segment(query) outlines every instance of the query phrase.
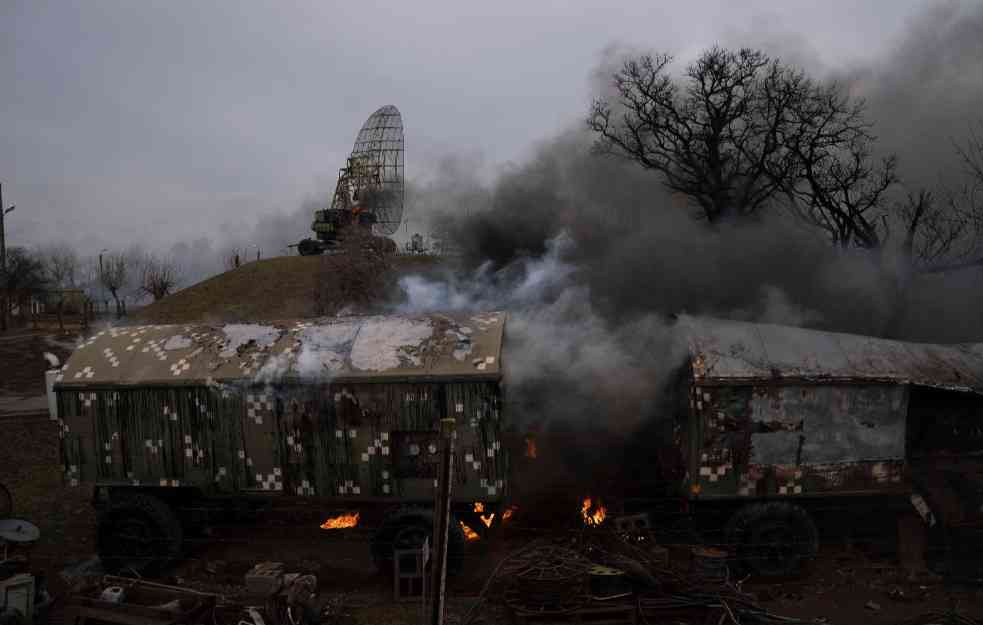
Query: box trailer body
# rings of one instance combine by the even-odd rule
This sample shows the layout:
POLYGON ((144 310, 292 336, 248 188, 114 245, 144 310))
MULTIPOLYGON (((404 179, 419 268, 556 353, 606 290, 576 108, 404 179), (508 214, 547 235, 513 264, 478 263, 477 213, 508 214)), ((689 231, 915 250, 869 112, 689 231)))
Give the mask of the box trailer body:
POLYGON ((504 314, 468 316, 375 317, 264 325, 192 326, 134 326, 102 330, 80 345, 65 365, 54 387, 62 429, 65 477, 70 485, 193 487, 206 494, 271 493, 298 496, 342 497, 353 502, 375 498, 427 502, 433 495, 440 418, 458 418, 457 468, 454 495, 460 501, 498 501, 504 495, 507 454, 501 443, 501 349, 504 314))
POLYGON ((687 358, 675 381, 670 451, 675 458, 674 485, 696 522, 711 522, 721 546, 731 552, 740 567, 764 576, 785 576, 800 569, 817 554, 820 532, 833 533, 867 522, 879 528, 882 521, 896 521, 909 551, 926 553, 926 541, 944 538, 957 527, 983 527, 983 344, 943 345, 911 343, 777 325, 742 322, 681 315, 677 327, 687 346, 687 358), (916 512, 923 519, 917 532, 909 521, 916 512))
MULTIPOLYGON (((959 460, 964 468, 983 457, 983 344, 951 345, 918 344, 799 328, 682 316, 680 323, 689 344, 688 361, 679 382, 679 404, 674 425, 674 443, 682 455, 686 473, 681 487, 686 496, 695 501, 779 498, 796 499, 862 496, 941 497, 924 491, 933 471, 959 460)), ((973 470, 962 476, 968 483, 977 479, 973 470)), ((973 511, 967 508, 962 518, 968 519, 973 511)))
POLYGON ((453 495, 455 509, 466 515, 476 501, 495 511, 507 494, 508 450, 502 439, 504 419, 501 389, 504 313, 352 317, 265 324, 126 326, 99 331, 79 345, 55 379, 54 386, 66 484, 93 487, 103 500, 115 493, 150 493, 156 500, 194 502, 256 498, 304 498, 346 509, 380 506, 432 506, 440 455, 440 419, 455 417, 457 424, 453 495))

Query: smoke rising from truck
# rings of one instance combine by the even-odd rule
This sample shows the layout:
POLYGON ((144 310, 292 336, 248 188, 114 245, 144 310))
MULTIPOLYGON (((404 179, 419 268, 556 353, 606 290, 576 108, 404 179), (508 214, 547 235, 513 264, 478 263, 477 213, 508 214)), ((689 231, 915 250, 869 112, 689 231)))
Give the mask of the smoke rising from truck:
MULTIPOLYGON (((754 221, 710 226, 695 219, 692 210, 664 190, 657 175, 630 163, 590 154, 591 136, 582 127, 572 127, 541 143, 529 161, 509 169, 490 185, 462 185, 460 179, 432 182, 433 202, 418 197, 417 204, 450 208, 431 212, 431 222, 451 234, 462 255, 458 266, 441 276, 412 276, 401 280, 404 310, 504 308, 511 311, 508 336, 508 372, 514 400, 529 414, 549 415, 582 423, 601 413, 634 424, 653 412, 672 369, 682 361, 682 349, 671 331, 671 315, 682 312, 882 336, 895 304, 889 263, 880 255, 864 251, 834 249, 816 233, 775 209, 754 221)), ((810 67, 822 77, 846 80, 852 92, 868 98, 868 112, 883 151, 898 153, 905 192, 921 185, 960 184, 954 145, 983 103, 983 75, 978 66, 983 50, 977 34, 983 21, 983 8, 949 4, 922 14, 888 57, 866 67, 841 68, 835 72, 810 67), (946 106, 931 105, 937 95, 946 106)), ((937 342, 983 340, 983 279, 977 270, 918 279, 899 338, 937 342)), ((600 94, 619 57, 613 47, 590 76, 594 90, 600 94)), ((787 48, 793 40, 748 33, 735 45, 776 42, 787 48)), ((809 57, 791 49, 765 51, 793 59, 809 57)))

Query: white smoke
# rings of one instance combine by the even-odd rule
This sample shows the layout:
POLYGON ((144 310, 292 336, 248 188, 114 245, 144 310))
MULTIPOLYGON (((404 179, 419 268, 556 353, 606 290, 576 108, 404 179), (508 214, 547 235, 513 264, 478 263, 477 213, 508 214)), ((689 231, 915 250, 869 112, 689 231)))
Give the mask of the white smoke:
POLYGON ((411 274, 400 279, 400 285, 406 297, 405 302, 398 308, 402 312, 415 313, 437 311, 521 310, 538 308, 552 300, 557 293, 576 286, 573 279, 577 269, 565 260, 573 250, 574 242, 566 233, 562 233, 546 243, 546 253, 539 257, 521 258, 501 270, 493 271, 491 262, 484 263, 469 275, 463 277, 449 272, 440 279, 411 274))
POLYGON ((600 420, 607 426, 630 428, 654 413, 655 404, 671 370, 682 362, 682 355, 668 321, 653 313, 616 323, 601 315, 592 303, 590 289, 577 281, 578 268, 567 260, 575 250, 573 240, 563 233, 548 242, 543 256, 522 258, 495 272, 486 263, 465 277, 449 273, 438 279, 416 275, 404 277, 400 282, 406 298, 401 307, 402 312, 507 310, 509 314, 503 360, 509 396, 517 405, 512 414, 528 424, 558 420, 583 424, 600 420))

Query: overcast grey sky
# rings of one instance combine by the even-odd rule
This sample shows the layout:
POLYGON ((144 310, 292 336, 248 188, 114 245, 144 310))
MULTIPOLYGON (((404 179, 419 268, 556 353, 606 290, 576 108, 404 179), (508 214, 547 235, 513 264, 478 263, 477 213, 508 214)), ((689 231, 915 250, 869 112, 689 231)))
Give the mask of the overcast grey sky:
POLYGON ((888 54, 913 16, 937 2, 930 0, 785 0, 589 1, 503 0, 479 2, 326 2, 194 1, 4 0, 0 5, 0 174, 5 202, 19 205, 7 222, 10 245, 69 240, 86 253, 133 243, 168 245, 180 239, 246 233, 261 215, 295 211, 304 199, 330 188, 363 120, 380 105, 395 104, 402 111, 406 128, 408 178, 425 176, 430 163, 446 152, 479 155, 489 167, 523 158, 537 142, 582 119, 589 103, 591 72, 609 45, 673 52, 684 58, 713 43, 771 45, 796 51, 804 63, 829 70, 864 63, 888 54))

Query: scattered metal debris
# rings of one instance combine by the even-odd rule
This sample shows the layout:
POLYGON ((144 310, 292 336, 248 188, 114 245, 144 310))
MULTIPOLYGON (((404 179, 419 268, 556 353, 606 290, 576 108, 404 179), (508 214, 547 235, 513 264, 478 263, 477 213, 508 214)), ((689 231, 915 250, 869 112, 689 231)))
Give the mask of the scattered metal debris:
POLYGON ((83 584, 69 596, 65 609, 65 622, 81 625, 92 622, 126 625, 169 625, 198 623, 215 608, 218 599, 216 595, 199 592, 180 587, 121 577, 106 576, 83 584))
MULTIPOLYGON (((740 590, 740 585, 723 578, 681 572, 668 566, 664 550, 653 543, 633 543, 613 529, 620 524, 612 523, 612 527, 585 527, 573 537, 555 537, 536 540, 509 555, 500 562, 486 583, 478 599, 461 621, 461 625, 469 625, 477 619, 481 608, 487 601, 500 601, 507 605, 515 622, 528 624, 554 622, 587 622, 634 623, 636 618, 645 623, 669 622, 666 618, 699 616, 708 622, 805 625, 821 622, 778 616, 761 607, 754 597, 740 590), (610 586, 593 579, 600 571, 608 573, 610 586)), ((707 550, 715 564, 727 554, 718 550, 707 550)))

